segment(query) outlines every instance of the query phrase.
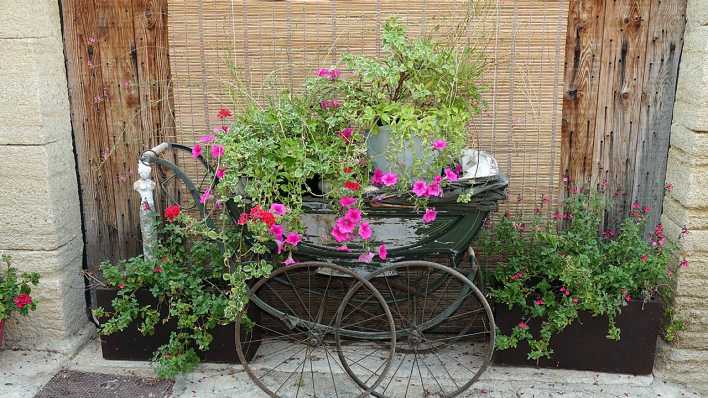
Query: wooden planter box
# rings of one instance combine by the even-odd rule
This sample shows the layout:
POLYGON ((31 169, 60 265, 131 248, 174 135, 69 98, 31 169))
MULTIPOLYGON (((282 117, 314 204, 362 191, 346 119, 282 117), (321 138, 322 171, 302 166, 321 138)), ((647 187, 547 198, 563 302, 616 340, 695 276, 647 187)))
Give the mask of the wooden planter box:
MULTIPOLYGON (((170 334, 177 327, 173 320, 164 325, 156 324, 154 336, 143 336, 137 329, 138 325, 134 322, 126 330, 107 336, 100 336, 103 359, 114 360, 128 360, 147 361, 151 360, 155 351, 162 345, 168 343, 170 334)), ((214 338, 209 350, 204 352, 197 350, 199 356, 204 362, 227 363, 239 363, 235 345, 235 324, 217 326, 212 332, 214 338)), ((108 311, 112 310, 112 301, 116 295, 116 289, 98 287, 96 291, 97 305, 102 307, 108 311)), ((260 332, 255 329, 250 339, 258 341, 247 345, 246 350, 246 356, 249 361, 255 354, 260 344, 260 332)), ((141 305, 156 304, 156 301, 147 290, 140 290, 136 295, 141 305)), ((260 311, 254 310, 249 310, 249 315, 255 322, 259 319, 260 311)))
MULTIPOLYGON (((494 351, 494 363, 500 365, 543 367, 641 375, 652 374, 657 340, 663 320, 663 305, 658 299, 647 303, 633 302, 624 308, 616 320, 616 324, 621 330, 621 339, 617 341, 607 339, 608 322, 606 317, 592 317, 591 313, 581 312, 577 320, 561 332, 551 338, 550 345, 554 352, 550 359, 542 359, 537 362, 526 358, 529 350, 527 341, 521 342, 516 349, 494 351)), ((521 321, 521 312, 515 309, 509 311, 507 306, 496 304, 495 309, 495 323, 506 335, 521 321)), ((539 321, 529 320, 531 334, 537 335, 540 325, 539 321)))

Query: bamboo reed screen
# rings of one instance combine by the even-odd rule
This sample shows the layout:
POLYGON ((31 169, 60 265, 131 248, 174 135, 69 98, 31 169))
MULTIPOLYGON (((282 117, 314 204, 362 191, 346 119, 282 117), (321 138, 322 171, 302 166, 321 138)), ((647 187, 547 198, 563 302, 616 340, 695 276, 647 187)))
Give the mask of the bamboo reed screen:
MULTIPOLYGON (((228 63, 236 64, 243 83, 257 100, 266 93, 283 88, 298 88, 303 78, 312 75, 317 68, 335 65, 344 52, 380 55, 380 35, 383 22, 390 16, 401 16, 413 35, 439 27, 438 32, 444 32, 459 24, 465 14, 468 2, 411 0, 403 1, 360 0, 346 1, 309 0, 289 1, 237 0, 169 0, 169 42, 178 142, 190 143, 217 124, 215 114, 221 105, 237 107, 225 92, 229 79, 228 63)), ((491 63, 484 78, 486 107, 470 129, 470 146, 490 152, 496 157, 502 170, 510 177, 510 198, 504 206, 529 215, 538 205, 542 194, 550 194, 555 202, 558 190, 564 49, 568 7, 568 0, 483 0, 488 3, 469 25, 469 39, 483 47, 491 63)))

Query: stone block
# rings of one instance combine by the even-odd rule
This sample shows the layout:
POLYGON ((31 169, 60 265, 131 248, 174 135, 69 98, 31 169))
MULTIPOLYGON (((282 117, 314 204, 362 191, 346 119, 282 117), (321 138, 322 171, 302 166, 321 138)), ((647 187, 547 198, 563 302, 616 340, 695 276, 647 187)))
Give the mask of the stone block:
POLYGON ((708 165, 699 165, 694 158, 690 155, 675 148, 670 148, 667 163, 666 183, 670 183, 674 186, 670 196, 678 201, 683 206, 689 208, 706 208, 705 204, 708 203, 708 165))
POLYGON ((687 19, 687 30, 691 30, 703 27, 708 26, 708 2, 704 0, 688 0, 686 13, 687 19))
POLYGON ((667 218, 676 224, 681 226, 685 225, 690 230, 695 230, 708 229, 708 209, 691 209, 683 207, 680 203, 668 194, 664 197, 662 217, 667 218))
POLYGON ((53 250, 81 236, 78 190, 71 140, 67 139, 40 146, 0 146, 0 200, 4 204, 0 208, 0 221, 3 225, 3 231, 0 235, 0 250, 16 249, 27 250, 53 250))
POLYGON ((50 274, 63 269, 68 266, 74 266, 76 258, 83 258, 83 241, 79 235, 72 240, 65 244, 53 250, 47 251, 23 250, 2 250, 0 253, 11 256, 13 266, 24 272, 37 272, 41 274, 50 274))
POLYGON ((662 223, 665 228, 665 233, 667 237, 675 242, 683 252, 683 255, 687 256, 689 260, 698 254, 702 256, 708 253, 708 230, 691 230, 688 235, 681 239, 678 239, 682 229, 682 225, 678 225, 674 221, 667 217, 662 217, 662 223))
POLYGON ((59 2, 50 0, 34 0, 31 2, 24 0, 3 0, 1 4, 2 6, 2 12, 0 12, 0 39, 7 38, 22 38, 45 37, 50 36, 57 37, 61 37, 60 24, 59 2))
POLYGON ((681 76, 677 83, 676 100, 687 103, 702 106, 708 104, 708 92, 705 91, 708 86, 708 26, 685 33, 684 44, 681 58, 680 69, 681 76))
POLYGON ((672 148, 679 149, 680 151, 689 155, 693 158, 694 163, 698 165, 708 165, 708 132, 697 132, 689 129, 678 123, 674 123, 672 126, 670 141, 672 148))
POLYGON ((0 145, 11 144, 37 145, 56 141, 70 136, 71 130, 67 85, 61 38, 47 38, 45 39, 34 39, 0 40, 0 51, 3 55, 3 60, 0 64, 0 85, 3 89, 0 99, 0 118, 3 122, 0 126, 0 145))

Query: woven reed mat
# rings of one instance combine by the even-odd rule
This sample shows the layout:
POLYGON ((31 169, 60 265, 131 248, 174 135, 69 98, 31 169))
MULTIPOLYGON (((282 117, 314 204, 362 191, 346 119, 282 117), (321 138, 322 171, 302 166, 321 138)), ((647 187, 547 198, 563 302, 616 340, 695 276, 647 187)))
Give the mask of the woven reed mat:
POLYGON ((165 380, 132 376, 123 376, 97 373, 62 370, 53 377, 37 394, 35 398, 142 398, 161 398, 170 396, 174 382, 165 380))

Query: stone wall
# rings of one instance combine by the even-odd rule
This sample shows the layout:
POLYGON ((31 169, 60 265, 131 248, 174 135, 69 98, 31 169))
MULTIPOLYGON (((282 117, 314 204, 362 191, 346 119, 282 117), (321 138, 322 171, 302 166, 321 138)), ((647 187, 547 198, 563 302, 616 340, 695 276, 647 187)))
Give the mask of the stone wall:
POLYGON ((676 306, 677 315, 688 320, 687 330, 681 333, 677 342, 670 346, 663 346, 658 372, 668 379, 684 383, 708 394, 708 0, 688 0, 687 13, 687 22, 674 111, 666 182, 672 184, 673 188, 665 197, 662 221, 666 227, 667 236, 677 236, 684 225, 691 231, 686 238, 679 241, 682 253, 689 261, 689 267, 679 271, 677 283, 676 306))
POLYGON ((40 0, 29 3, 23 0, 0 0, 0 253, 10 255, 20 271, 35 271, 41 273, 41 284, 32 292, 39 308, 29 318, 9 321, 6 327, 6 342, 9 348, 32 349, 73 352, 90 334, 85 308, 84 285, 81 270, 83 247, 78 190, 73 148, 58 0, 40 0))

